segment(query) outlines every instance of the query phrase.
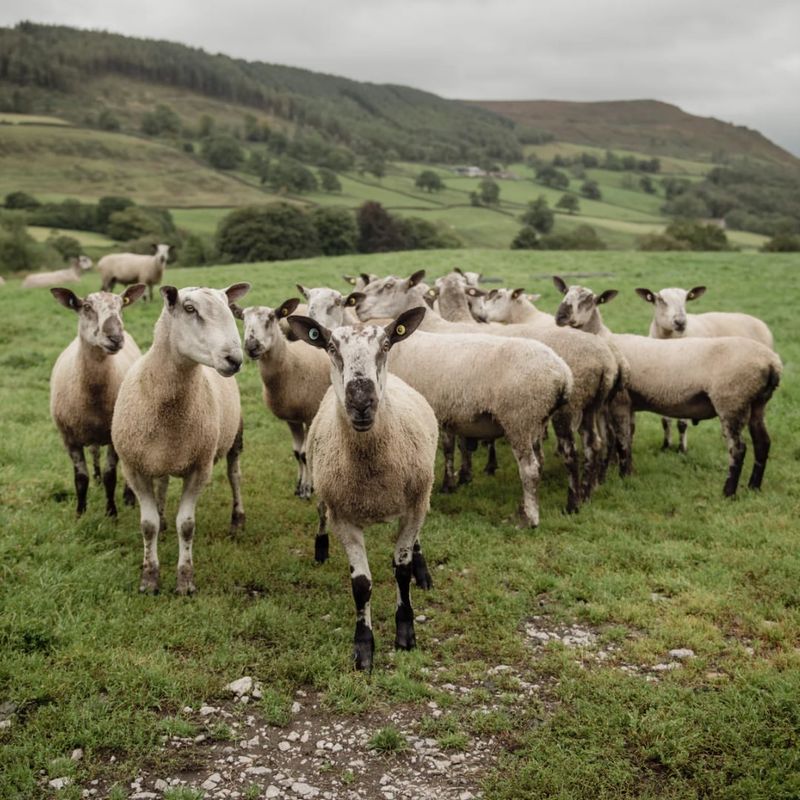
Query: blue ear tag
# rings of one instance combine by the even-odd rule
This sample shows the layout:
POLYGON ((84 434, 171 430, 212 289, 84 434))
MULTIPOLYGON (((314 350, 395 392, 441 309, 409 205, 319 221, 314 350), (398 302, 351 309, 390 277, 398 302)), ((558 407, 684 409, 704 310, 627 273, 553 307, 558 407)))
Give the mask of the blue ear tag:
POLYGON ((318 339, 320 334, 318 329, 313 328, 309 330, 308 335, 311 340, 316 340, 318 339))

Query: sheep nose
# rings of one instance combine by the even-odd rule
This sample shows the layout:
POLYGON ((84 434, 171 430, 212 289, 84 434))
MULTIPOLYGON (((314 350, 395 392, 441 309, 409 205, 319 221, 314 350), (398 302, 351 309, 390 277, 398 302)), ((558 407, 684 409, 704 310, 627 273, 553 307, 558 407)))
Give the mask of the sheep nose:
POLYGON ((117 334, 107 335, 108 341, 117 349, 121 348, 124 340, 122 335, 117 334))
POLYGON ((237 372, 240 370, 242 363, 241 357, 228 355, 224 358, 226 363, 230 369, 232 374, 237 372))

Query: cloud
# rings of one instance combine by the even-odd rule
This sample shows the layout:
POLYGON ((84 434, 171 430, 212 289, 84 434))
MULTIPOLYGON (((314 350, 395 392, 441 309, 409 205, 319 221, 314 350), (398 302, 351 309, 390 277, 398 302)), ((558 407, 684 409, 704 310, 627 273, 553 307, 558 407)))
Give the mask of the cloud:
POLYGON ((325 0, 275 0, 259 6, 244 0, 230 0, 217 6, 201 6, 182 0, 113 4, 96 0, 77 0, 69 4, 47 0, 6 0, 0 13, 1 24, 13 24, 21 19, 106 29, 137 36, 178 41, 243 58, 298 66, 367 81, 407 84, 450 97, 482 99, 552 99, 597 100, 652 98, 674 103, 691 112, 757 128, 781 144, 800 154, 800 128, 792 118, 800 77, 800 61, 794 39, 800 27, 800 6, 793 1, 719 0, 575 0, 561 4, 513 0, 325 0))

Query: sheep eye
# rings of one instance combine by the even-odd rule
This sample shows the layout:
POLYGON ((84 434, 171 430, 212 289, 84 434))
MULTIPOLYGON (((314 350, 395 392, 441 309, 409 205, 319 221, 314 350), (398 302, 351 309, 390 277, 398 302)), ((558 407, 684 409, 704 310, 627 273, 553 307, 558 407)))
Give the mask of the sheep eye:
POLYGON ((82 307, 83 311, 89 312, 92 311, 92 305, 88 303, 84 303, 82 307))
POLYGON ((195 307, 191 304, 187 303, 183 307, 186 312, 191 314, 196 312, 194 311, 196 311, 195 307))

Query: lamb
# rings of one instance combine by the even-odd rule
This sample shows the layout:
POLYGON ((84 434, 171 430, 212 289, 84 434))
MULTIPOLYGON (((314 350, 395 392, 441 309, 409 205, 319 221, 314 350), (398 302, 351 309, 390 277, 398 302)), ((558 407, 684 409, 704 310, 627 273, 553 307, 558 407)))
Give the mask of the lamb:
MULTIPOLYGON (((688 291, 681 288, 666 288, 657 293, 645 288, 636 288, 636 292, 640 297, 654 306, 654 316, 648 332, 651 337, 661 339, 688 337, 742 336, 758 341, 774 350, 773 337, 767 325, 758 318, 739 313, 713 312, 694 314, 686 314, 686 302, 695 300, 706 292, 706 286, 698 286, 688 291)), ((679 434, 679 453, 687 453, 687 421, 682 419, 677 422, 679 434)), ((662 449, 667 450, 671 444, 671 420, 667 417, 661 417, 664 436, 662 449)))
POLYGON ((687 338, 664 340, 629 334, 612 334, 602 321, 597 305, 609 302, 618 292, 609 289, 598 296, 585 287, 569 286, 556 314, 557 324, 572 326, 613 340, 630 363, 630 393, 633 410, 646 410, 666 416, 688 418, 695 420, 719 417, 729 454, 729 467, 724 489, 724 496, 735 496, 746 450, 741 428, 747 423, 753 444, 755 460, 749 483, 750 489, 760 489, 770 448, 770 439, 765 422, 765 407, 779 384, 782 368, 781 360, 771 349, 758 342, 741 337, 687 338))
POLYGON ((290 342, 282 335, 279 324, 295 311, 299 302, 297 298, 290 298, 275 309, 263 306, 240 309, 237 305, 232 306, 233 314, 244 321, 244 349, 249 357, 258 361, 263 387, 264 402, 276 417, 286 422, 292 435, 294 456, 299 467, 295 495, 305 499, 310 498, 313 488, 310 473, 307 466, 306 442, 308 429, 330 384, 330 367, 327 355, 296 340, 290 342))
POLYGON ((33 288, 57 286, 66 283, 78 282, 88 270, 92 268, 93 262, 87 257, 83 255, 70 260, 70 266, 64 269, 54 271, 34 273, 27 276, 22 283, 22 288, 33 288))
POLYGON ((158 593, 160 584, 160 569, 157 550, 158 535, 164 524, 164 507, 169 476, 181 476, 183 485, 176 525, 180 541, 176 591, 183 595, 195 592, 192 546, 195 529, 195 508, 200 492, 211 476, 213 463, 224 455, 227 459, 227 473, 233 496, 231 534, 244 527, 245 516, 241 498, 239 460, 243 444, 240 399, 236 380, 228 380, 240 369, 243 358, 237 326, 229 305, 248 292, 249 283, 237 283, 225 289, 161 287, 164 306, 155 327, 152 348, 127 372, 119 391, 112 422, 112 441, 122 463, 123 472, 139 500, 144 552, 139 591, 158 593))
POLYGON ((387 374, 388 356, 415 331, 425 312, 421 307, 406 312, 385 327, 358 325, 328 329, 308 317, 289 317, 289 323, 299 339, 329 354, 331 387, 327 391, 309 431, 308 454, 314 485, 324 507, 328 525, 341 541, 348 557, 356 615, 353 655, 355 669, 372 671, 374 648, 370 605, 372 582, 364 541, 363 527, 396 518, 400 519, 392 561, 397 591, 395 648, 409 650, 416 646, 413 612, 409 596, 412 573, 418 585, 429 589, 431 581, 418 538, 428 510, 433 481, 438 429, 434 413, 424 397, 396 376, 387 374))
POLYGON ((135 283, 144 283, 148 290, 148 299, 152 301, 153 297, 153 286, 161 283, 169 254, 170 245, 165 244, 154 244, 155 252, 151 255, 144 255, 129 253, 114 253, 104 256, 98 263, 98 269, 101 275, 103 291, 111 291, 116 283, 124 285, 135 283))
MULTIPOLYGON (((144 293, 145 287, 139 284, 129 287, 121 296, 103 292, 90 294, 81 300, 68 288, 57 287, 50 290, 56 300, 62 305, 78 314, 78 335, 59 356, 52 370, 50 381, 50 412, 73 464, 78 517, 85 512, 89 479, 84 450, 88 445, 95 459, 95 471, 99 473, 99 448, 107 445, 107 460, 103 480, 106 496, 106 513, 113 518, 117 515, 115 496, 118 457, 111 440, 112 414, 119 389, 125 374, 141 354, 134 340, 123 328, 121 310, 134 302, 144 293)), ((127 487, 123 499, 132 505, 133 495, 127 487)))
MULTIPOLYGON (((423 331, 442 333, 465 333, 520 338, 538 342, 552 348, 566 363, 573 374, 574 386, 569 402, 569 414, 571 423, 581 430, 586 457, 582 487, 583 498, 588 500, 601 474, 601 454, 603 443, 598 428, 598 414, 618 386, 621 379, 618 365, 608 346, 576 331, 563 331, 550 324, 498 325, 480 325, 470 322, 455 323, 446 321, 431 311, 423 322, 423 331)), ((407 279, 388 278, 368 284, 356 304, 356 312, 361 319, 390 316, 420 302, 428 288, 420 284, 425 271, 420 270, 407 279)), ((463 304, 463 294, 459 284, 454 281, 448 284, 463 304)), ((465 374, 471 375, 476 369, 473 364, 465 374)))

